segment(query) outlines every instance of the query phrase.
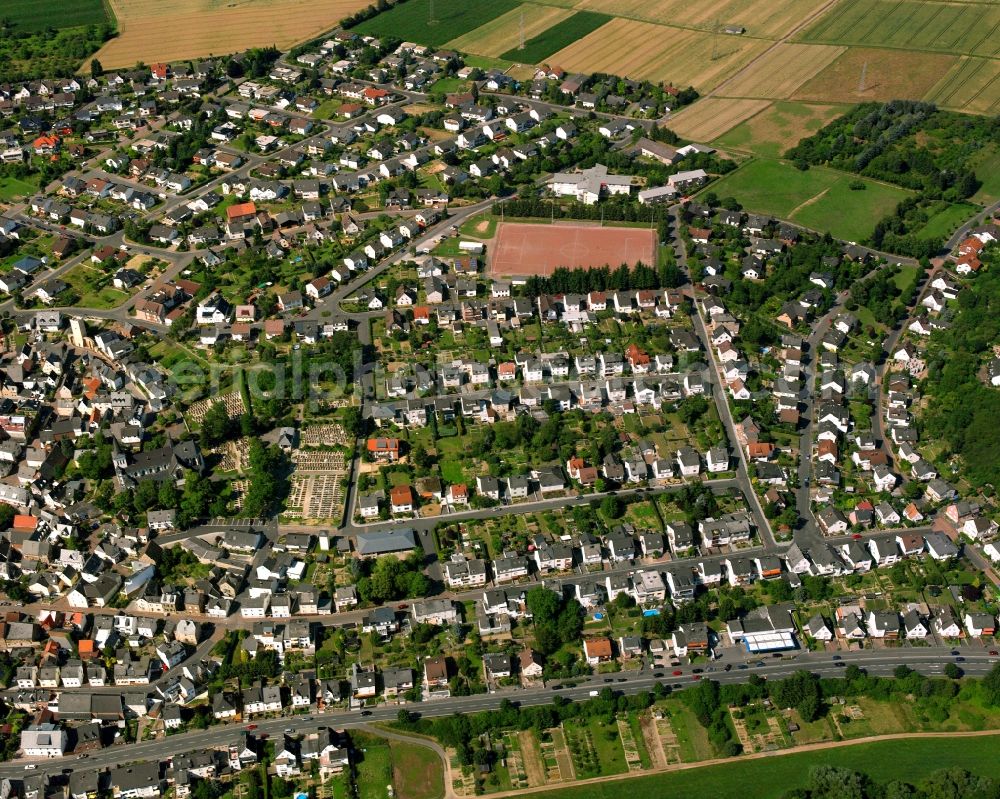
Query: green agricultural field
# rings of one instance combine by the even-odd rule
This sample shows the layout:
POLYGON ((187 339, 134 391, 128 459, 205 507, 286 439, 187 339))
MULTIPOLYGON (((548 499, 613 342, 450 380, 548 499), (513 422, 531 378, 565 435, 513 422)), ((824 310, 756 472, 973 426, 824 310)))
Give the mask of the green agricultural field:
POLYGON ((957 203, 953 204, 941 203, 941 207, 933 213, 919 233, 921 237, 929 239, 946 239, 969 218, 974 215, 979 208, 969 203, 957 203))
POLYGON ((839 44, 859 45, 906 50, 932 51, 995 57, 1000 55, 1000 37, 995 36, 1000 20, 1000 7, 995 4, 930 2, 926 0, 846 0, 824 15, 799 37, 805 41, 839 44))
POLYGON ((724 149, 744 150, 760 156, 779 157, 795 142, 812 135, 847 110, 847 105, 813 104, 779 101, 731 129, 714 142, 724 149))
POLYGON ((570 787, 536 794, 541 799, 616 799, 626 793, 633 799, 659 799, 666 796, 711 796, 715 799, 743 799, 748 796, 758 799, 776 799, 805 784, 812 766, 827 765, 867 772, 882 784, 894 780, 917 781, 938 770, 948 768, 963 768, 981 776, 1000 777, 1000 766, 995 757, 998 738, 996 734, 970 738, 919 738, 851 745, 807 752, 783 754, 754 759, 738 758, 729 763, 622 780, 608 780, 574 788, 570 787))
POLYGON ((464 0, 409 0, 360 24, 354 30, 359 33, 380 36, 389 36, 430 46, 437 47, 474 29, 495 18, 516 8, 521 4, 514 0, 494 0, 488 3, 471 3, 464 0))
POLYGON ((18 197, 30 195, 38 189, 37 183, 10 177, 0 177, 0 201, 9 201, 18 197))
POLYGON ((523 63, 540 63, 556 52, 568 46, 611 21, 612 17, 604 14, 585 11, 580 11, 559 22, 526 41, 523 49, 514 48, 501 55, 506 59, 523 63))
POLYGON ((60 29, 95 24, 100 25, 111 21, 108 15, 103 0, 4 0, 0 10, 0 18, 9 20, 17 31, 32 31, 43 30, 49 27, 60 29))
POLYGON ((851 241, 861 241, 871 234, 876 221, 892 211, 909 193, 902 189, 862 178, 865 190, 852 190, 849 185, 859 178, 839 171, 817 166, 802 172, 786 161, 763 158, 750 162, 712 185, 709 189, 721 198, 733 196, 749 211, 770 214, 851 241))
POLYGON ((354 736, 355 746, 362 752, 356 767, 357 779, 357 791, 359 799, 383 799, 386 795, 386 786, 391 785, 393 776, 391 752, 389 745, 384 740, 368 735, 363 736, 354 736))
POLYGON ((443 765, 438 755, 431 749, 418 743, 408 743, 394 740, 390 742, 393 770, 393 783, 399 799, 439 799, 445 794, 443 765))

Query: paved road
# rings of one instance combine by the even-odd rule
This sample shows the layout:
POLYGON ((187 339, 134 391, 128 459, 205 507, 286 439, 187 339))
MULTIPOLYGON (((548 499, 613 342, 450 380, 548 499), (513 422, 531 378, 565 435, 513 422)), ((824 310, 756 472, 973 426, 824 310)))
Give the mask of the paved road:
MULTIPOLYGON (((946 663, 953 661, 950 647, 939 646, 917 647, 904 646, 840 654, 840 660, 833 660, 830 654, 804 652, 779 658, 738 657, 738 650, 727 650, 727 657, 707 667, 704 674, 695 674, 691 666, 676 667, 682 674, 673 676, 674 666, 593 677, 579 682, 576 687, 558 688, 551 685, 529 689, 513 689, 495 693, 435 700, 407 705, 408 709, 426 717, 438 717, 459 713, 472 713, 495 708, 504 697, 525 706, 551 704, 554 694, 578 701, 587 699, 592 691, 607 687, 628 694, 651 690, 656 682, 682 690, 703 677, 723 683, 744 682, 752 674, 771 679, 782 678, 804 669, 829 677, 840 675, 844 664, 849 663, 883 676, 890 675, 897 666, 906 665, 924 674, 940 676, 946 663), (733 665, 729 672, 723 670, 726 663, 733 665)), ((38 760, 35 773, 57 774, 68 768, 99 769, 147 759, 163 760, 185 752, 226 746, 237 741, 245 728, 246 724, 230 724, 170 736, 161 740, 129 744, 127 748, 117 747, 92 754, 82 762, 78 756, 38 760)), ((339 708, 311 713, 309 722, 302 717, 285 717, 255 721, 257 734, 265 733, 273 738, 289 729, 298 735, 326 726, 353 729, 375 722, 388 722, 396 719, 401 705, 379 705, 371 709, 368 716, 339 708)), ((960 649, 965 661, 959 665, 971 676, 980 676, 986 673, 998 659, 979 646, 967 646, 960 649)), ((22 776, 25 772, 23 762, 0 766, 0 778, 22 776)))
MULTIPOLYGON (((738 464, 737 477, 755 521, 755 525, 766 550, 776 550, 778 544, 749 476, 746 452, 740 445, 724 386, 720 376, 718 363, 701 309, 692 291, 693 316, 694 328, 709 361, 708 375, 712 386, 713 397, 728 438, 736 453, 738 464)), ((668 211, 673 238, 673 245, 678 264, 687 277, 689 284, 693 287, 685 244, 681 236, 680 205, 674 205, 668 211)))

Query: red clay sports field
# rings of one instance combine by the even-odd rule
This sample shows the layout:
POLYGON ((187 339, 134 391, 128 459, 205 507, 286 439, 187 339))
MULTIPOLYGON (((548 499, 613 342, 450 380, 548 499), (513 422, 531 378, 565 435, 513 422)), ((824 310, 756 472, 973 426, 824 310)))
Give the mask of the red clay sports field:
POLYGON ((563 224, 533 224, 504 222, 499 224, 496 236, 490 249, 490 272, 496 276, 548 276, 558 267, 576 268, 617 267, 624 263, 631 265, 640 262, 652 266, 656 264, 656 230, 647 228, 623 227, 602 227, 598 225, 563 224))

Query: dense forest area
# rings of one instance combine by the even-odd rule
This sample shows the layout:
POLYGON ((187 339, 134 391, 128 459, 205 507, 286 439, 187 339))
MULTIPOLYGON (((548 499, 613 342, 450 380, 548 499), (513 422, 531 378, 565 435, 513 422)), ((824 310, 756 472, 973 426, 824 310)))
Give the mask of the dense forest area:
POLYGON ((1000 118, 965 115, 941 110, 928 103, 897 100, 886 104, 868 103, 859 105, 812 136, 801 141, 785 154, 802 170, 814 165, 824 165, 894 184, 914 191, 915 195, 899 204, 895 213, 878 222, 871 238, 872 246, 915 257, 929 257, 936 254, 943 242, 939 238, 921 235, 921 229, 928 219, 927 208, 937 201, 954 202, 965 200, 977 192, 981 183, 972 165, 973 157, 985 147, 1000 147, 1000 118))
POLYGON ((73 76, 81 64, 115 33, 111 24, 92 25, 57 30, 51 27, 36 31, 20 31, 8 20, 0 19, 0 83, 14 83, 44 78, 69 77, 73 76))
POLYGON ((922 415, 922 439, 935 438, 944 442, 947 447, 938 460, 944 461, 952 454, 960 456, 960 473, 976 487, 1000 484, 1000 392, 984 383, 981 373, 985 361, 992 357, 991 349, 1000 338, 1000 272, 986 268, 958 297, 958 308, 949 328, 933 334, 928 351, 928 376, 923 382, 922 390, 928 399, 927 411, 922 415))

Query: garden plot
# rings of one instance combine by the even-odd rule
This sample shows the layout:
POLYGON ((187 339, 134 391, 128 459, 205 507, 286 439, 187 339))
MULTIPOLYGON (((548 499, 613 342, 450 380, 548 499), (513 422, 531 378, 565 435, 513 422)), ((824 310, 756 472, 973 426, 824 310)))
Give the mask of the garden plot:
POLYGON ((665 715, 660 715, 652 719, 654 723, 649 731, 656 737, 666 765, 676 764, 682 762, 680 744, 676 733, 669 718, 665 715))
POLYGON ((742 708, 733 706, 728 709, 737 737, 745 752, 752 753, 773 750, 787 746, 788 742, 783 731, 781 720, 761 705, 749 705, 742 708))
POLYGON ((626 763, 630 772, 642 770, 642 760, 639 753, 638 745, 627 719, 617 718, 617 724, 619 733, 622 742, 626 763))
POLYGON ((508 732, 504 737, 504 743, 506 750, 506 765, 512 788, 520 789, 529 787, 528 777, 516 735, 508 732))
POLYGON ((530 788, 547 784, 547 778, 545 764, 539 744, 531 730, 527 730, 517 733, 518 748, 525 777, 530 788))
POLYGON ((566 739, 562 728, 555 728, 545 731, 549 740, 541 740, 539 744, 545 769, 546 783, 575 780, 575 775, 573 764, 573 759, 566 744, 566 739))

